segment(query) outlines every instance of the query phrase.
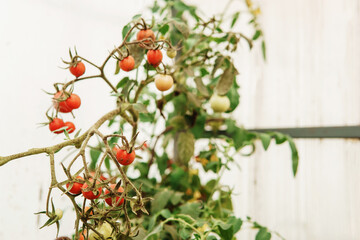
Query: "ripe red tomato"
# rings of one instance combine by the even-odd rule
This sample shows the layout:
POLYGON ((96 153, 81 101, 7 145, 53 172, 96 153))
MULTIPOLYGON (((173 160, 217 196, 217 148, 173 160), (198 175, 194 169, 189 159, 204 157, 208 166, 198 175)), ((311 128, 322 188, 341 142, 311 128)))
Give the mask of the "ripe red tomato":
MULTIPOLYGON (((82 183, 74 182, 71 189, 70 188, 69 192, 75 195, 77 195, 81 193, 81 189, 83 185, 82 183)), ((84 179, 80 176, 78 176, 75 178, 83 180, 84 179)), ((67 183, 66 185, 67 189, 69 188, 70 184, 71 183, 67 183)))
POLYGON ((66 122, 65 121, 64 126, 68 128, 65 129, 69 132, 67 133, 71 133, 75 131, 75 127, 74 123, 70 122, 66 122))
POLYGON ((62 119, 56 118, 54 118, 49 124, 49 128, 51 132, 53 132, 57 134, 59 134, 63 132, 63 130, 55 131, 57 130, 64 127, 65 125, 62 119))
POLYGON ((123 165, 129 165, 134 161, 135 157, 135 151, 130 152, 132 153, 127 153, 126 150, 119 149, 121 150, 118 150, 116 155, 117 159, 118 162, 123 165))
POLYGON ((129 56, 125 58, 119 62, 119 65, 122 70, 127 72, 133 70, 135 65, 135 60, 130 54, 129 56))
POLYGON ((113 150, 113 151, 115 154, 116 155, 119 149, 120 151, 120 148, 115 145, 112 150, 113 150))
MULTIPOLYGON (((95 194, 91 191, 85 191, 86 188, 88 188, 88 184, 86 183, 85 182, 81 188, 82 192, 82 193, 84 197, 90 200, 96 199, 101 195, 102 191, 102 187, 98 187, 96 191, 95 189, 95 194), (98 195, 95 195, 96 194, 98 195)), ((89 180, 91 184, 92 184, 94 180, 92 179, 89 180)), ((96 180, 96 184, 98 184, 101 182, 97 181, 96 180)))
POLYGON ((161 63, 163 56, 161 51, 159 50, 149 50, 147 53, 147 59, 149 63, 150 64, 154 66, 155 67, 156 67, 161 63))
POLYGON ((171 75, 159 74, 158 73, 155 77, 155 84, 158 90, 163 91, 169 90, 172 87, 173 83, 173 79, 171 75))
POLYGON ((121 160, 122 162, 122 160, 126 155, 127 154, 126 151, 119 148, 117 148, 116 153, 116 157, 118 162, 120 163, 121 160))
MULTIPOLYGON (((106 176, 105 178, 100 172, 100 180, 103 181, 107 180, 106 176)), ((95 177, 95 171, 91 171, 90 174, 91 177, 95 177)))
POLYGON ((58 110, 58 111, 63 113, 67 113, 72 111, 72 108, 67 105, 66 99, 66 95, 61 91, 60 91, 56 93, 53 98, 53 104, 54 108, 58 110))
POLYGON ((69 98, 66 99, 66 104, 70 109, 71 107, 71 110, 79 108, 81 104, 81 100, 79 96, 76 94, 72 93, 69 98))
MULTIPOLYGON (((137 40, 140 41, 147 38, 151 38, 154 42, 155 40, 155 36, 154 32, 150 29, 142 29, 144 30, 140 30, 137 34, 137 40)), ((146 43, 152 42, 150 41, 143 41, 146 43)))
MULTIPOLYGON (((121 201, 119 196, 116 196, 116 198, 114 204, 112 203, 112 199, 111 197, 107 198, 105 198, 105 202, 110 206, 114 206, 113 207, 122 205, 124 201, 123 197, 122 199, 121 197, 121 201)), ((125 190, 121 187, 119 187, 117 191, 119 193, 123 193, 124 191, 125 190)), ((115 189, 116 184, 111 184, 110 187, 111 189, 115 189)), ((107 188, 104 193, 106 195, 108 195, 110 192, 107 188)))
POLYGON ((81 62, 79 62, 75 65, 70 67, 69 69, 72 74, 77 78, 81 76, 85 73, 85 65, 81 62))

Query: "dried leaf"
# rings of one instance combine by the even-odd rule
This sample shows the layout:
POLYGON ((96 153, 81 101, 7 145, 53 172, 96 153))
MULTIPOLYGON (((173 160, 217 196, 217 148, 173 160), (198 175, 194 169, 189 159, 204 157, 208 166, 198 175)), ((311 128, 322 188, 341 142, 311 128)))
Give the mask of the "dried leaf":
POLYGON ((208 89, 206 87, 203 83, 201 78, 200 77, 196 77, 194 80, 196 84, 198 90, 203 96, 208 97, 210 96, 209 93, 208 89))

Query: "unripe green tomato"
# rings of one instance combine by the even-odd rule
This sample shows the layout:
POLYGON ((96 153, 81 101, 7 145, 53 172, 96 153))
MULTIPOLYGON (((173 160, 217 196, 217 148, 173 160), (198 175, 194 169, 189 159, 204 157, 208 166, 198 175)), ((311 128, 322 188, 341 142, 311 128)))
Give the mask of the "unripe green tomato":
MULTIPOLYGON (((97 227, 96 230, 101 234, 102 234, 105 239, 114 239, 109 237, 112 237, 112 227, 108 222, 104 222, 102 225, 97 227)), ((89 240, 96 240, 101 238, 94 232, 90 230, 89 235, 89 240)))
POLYGON ((58 218, 59 221, 61 219, 63 215, 63 211, 61 209, 57 208, 55 211, 55 214, 58 218))
POLYGON ((230 106, 230 101, 228 97, 226 96, 220 96, 216 94, 214 94, 210 99, 211 108, 215 111, 213 112, 224 112, 228 110, 230 106))
POLYGON ((177 53, 177 51, 175 49, 169 48, 166 53, 167 53, 167 55, 168 57, 173 59, 174 58, 176 57, 177 53))

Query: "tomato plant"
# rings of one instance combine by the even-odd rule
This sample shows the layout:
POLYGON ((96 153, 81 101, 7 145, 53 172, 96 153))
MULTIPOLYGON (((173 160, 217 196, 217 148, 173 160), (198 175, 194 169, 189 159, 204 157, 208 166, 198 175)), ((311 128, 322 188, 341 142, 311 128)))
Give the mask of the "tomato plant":
POLYGON ((33 149, 29 151, 0 158, 0 166, 23 156, 46 153, 50 158, 51 181, 44 213, 50 219, 42 226, 48 226, 55 223, 59 229, 61 214, 49 210, 49 206, 53 207, 52 192, 55 187, 64 194, 60 197, 68 198, 74 212, 74 239, 190 239, 199 240, 220 239, 233 240, 244 224, 257 231, 256 239, 270 239, 272 231, 250 218, 242 218, 234 213, 231 187, 224 185, 221 180, 223 175, 236 164, 239 153, 249 148, 254 150, 246 155, 253 154, 257 141, 267 150, 272 140, 278 145, 288 141, 291 152, 291 163, 293 174, 297 172, 298 158, 296 147, 290 136, 275 132, 258 132, 245 129, 232 114, 239 104, 238 67, 234 60, 238 46, 250 50, 259 42, 264 46, 262 33, 252 4, 246 1, 247 13, 252 18, 250 22, 239 11, 227 18, 224 13, 211 18, 200 14, 197 8, 179 0, 167 1, 157 0, 151 8, 152 19, 145 19, 138 15, 122 28, 122 40, 114 39, 119 45, 110 51, 108 56, 99 64, 70 49, 69 60, 63 61, 75 77, 71 81, 54 83, 53 107, 45 113, 50 122, 49 130, 57 134, 65 132, 66 140, 53 146, 33 149), (76 131, 73 122, 61 120, 74 116, 73 110, 81 106, 80 97, 73 93, 80 81, 84 85, 91 78, 100 80, 98 84, 106 84, 110 92, 109 96, 114 102, 114 109, 103 115, 81 134, 77 131, 72 138, 67 134, 76 131), (253 36, 237 31, 234 27, 240 19, 247 22, 254 32, 253 36), (69 160, 59 162, 55 155, 66 146, 75 150, 69 156, 69 160), (97 73, 80 78, 85 72, 84 62, 97 73), (65 173, 60 178, 55 170, 55 165, 65 173), (163 60, 162 51, 166 51, 168 58, 163 60), (134 69, 136 73, 126 73, 134 69))

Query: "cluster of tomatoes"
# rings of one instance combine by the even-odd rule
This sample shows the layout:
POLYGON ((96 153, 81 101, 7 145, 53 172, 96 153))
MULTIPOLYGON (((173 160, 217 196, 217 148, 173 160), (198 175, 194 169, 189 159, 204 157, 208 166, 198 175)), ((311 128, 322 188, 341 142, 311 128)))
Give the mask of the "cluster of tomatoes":
MULTIPOLYGON (((74 109, 78 109, 81 105, 81 101, 80 97, 76 94, 72 93, 68 93, 61 91, 59 91, 53 95, 53 106, 58 112, 65 113, 71 113, 74 109)), ((69 134, 75 131, 75 127, 74 123, 69 121, 65 122, 59 118, 53 118, 49 124, 49 128, 51 132, 58 134, 62 133, 66 130, 69 134)), ((81 62, 77 62, 71 65, 69 69, 72 74, 77 78, 81 76, 85 73, 85 65, 81 62)))
MULTIPOLYGON (((86 182, 84 182, 84 180, 81 176, 77 176, 76 179, 77 180, 72 183, 71 187, 69 182, 66 185, 68 192, 74 195, 77 195, 82 194, 84 198, 91 200, 93 200, 99 198, 103 192, 102 190, 103 190, 101 186, 97 187, 94 191, 90 190, 94 182, 94 181, 91 177, 89 180, 90 185, 86 182)), ((114 197, 114 194, 111 193, 109 189, 111 189, 111 191, 115 191, 116 185, 117 184, 111 184, 105 189, 104 194, 103 194, 105 198, 104 199, 106 203, 110 206, 116 207, 122 205, 124 201, 124 199, 119 197, 119 196, 114 197)), ((120 194, 124 192, 124 190, 120 185, 116 191, 116 192, 120 194)), ((99 185, 101 183, 97 180, 95 184, 95 185, 99 185)), ((101 181, 106 180, 106 178, 101 177, 100 179, 101 181)))
MULTIPOLYGON (((172 86, 174 82, 172 77, 169 75, 163 74, 159 74, 155 76, 155 84, 158 90, 163 91, 169 90, 172 86)), ((156 68, 160 65, 163 59, 163 55, 160 49, 150 49, 147 53, 147 60, 149 64, 156 68)), ((154 32, 150 29, 141 29, 137 34, 137 41, 142 41, 140 45, 141 47, 144 44, 152 44, 151 40, 155 42, 155 36, 154 32)), ((119 67, 124 71, 130 71, 134 69, 135 65, 135 59, 130 55, 126 56, 126 57, 119 61, 119 67)), ((175 58, 176 54, 177 53, 175 49, 169 48, 167 51, 167 56, 171 58, 175 58)))

